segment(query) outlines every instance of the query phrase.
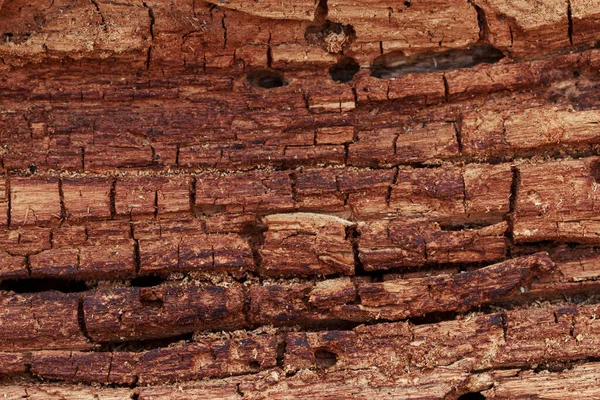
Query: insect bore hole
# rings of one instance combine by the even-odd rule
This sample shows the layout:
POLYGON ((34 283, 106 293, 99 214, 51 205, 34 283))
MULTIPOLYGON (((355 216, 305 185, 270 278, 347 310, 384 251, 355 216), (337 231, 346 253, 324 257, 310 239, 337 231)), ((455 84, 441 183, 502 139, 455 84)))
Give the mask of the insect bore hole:
POLYGON ((251 371, 255 372, 260 370, 261 366, 261 364, 257 361, 252 361, 249 363, 249 367, 251 371))
POLYGON ((270 70, 262 69, 252 71, 247 74, 247 80, 252 86, 266 89, 270 89, 285 86, 289 83, 284 79, 283 74, 270 70))
POLYGON ((322 348, 320 348, 315 350, 314 354, 316 362, 317 369, 325 369, 329 368, 333 366, 337 363, 337 355, 334 353, 322 348))
POLYGON ((335 64, 329 68, 329 73, 333 81, 341 83, 351 82, 356 73, 358 73, 360 69, 360 65, 351 57, 344 57, 335 64))

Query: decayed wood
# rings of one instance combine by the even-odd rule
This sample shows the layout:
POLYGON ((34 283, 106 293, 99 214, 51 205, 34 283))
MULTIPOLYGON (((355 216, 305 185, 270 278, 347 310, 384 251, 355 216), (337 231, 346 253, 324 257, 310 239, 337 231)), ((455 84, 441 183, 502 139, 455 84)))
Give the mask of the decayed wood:
POLYGON ((580 242, 593 242, 596 235, 595 199, 597 168, 598 160, 594 158, 553 163, 543 166, 520 167, 520 181, 518 189, 522 195, 518 197, 515 225, 515 236, 517 240, 527 241, 553 239, 580 242))
POLYGON ((167 178, 148 178, 132 177, 117 179, 115 189, 115 210, 117 214, 131 215, 133 217, 140 215, 157 213, 160 214, 182 212, 188 211, 190 207, 189 197, 190 179, 186 177, 175 176, 167 178))
POLYGON ((193 285, 167 285, 160 287, 139 287, 91 291, 83 298, 83 311, 88 335, 96 341, 102 342, 111 341, 122 341, 130 339, 143 339, 175 335, 185 332, 210 329, 217 330, 243 327, 245 323, 243 311, 244 300, 241 286, 237 284, 219 286, 193 285))
POLYGON ((54 292, 49 292, 37 294, 17 294, 9 292, 4 292, 0 300, 2 304, 0 347, 1 351, 14 351, 22 349, 47 349, 60 348, 78 350, 90 349, 92 345, 80 329, 78 310, 78 296, 74 294, 65 294, 54 292))
POLYGON ((354 258, 352 244, 349 237, 352 223, 341 218, 308 213, 272 214, 265 218, 268 229, 265 235, 264 243, 260 250, 262 275, 289 276, 308 276, 317 273, 323 275, 338 273, 344 275, 354 275, 354 258))
POLYGON ((114 388, 107 389, 103 388, 95 388, 78 386, 52 385, 4 385, 3 390, 7 398, 13 400, 25 398, 40 399, 47 399, 58 400, 66 396, 74 398, 89 399, 95 398, 103 400, 121 400, 129 397, 133 394, 130 389, 114 388))
POLYGON ((31 372, 39 377, 70 382, 91 382, 121 384, 130 384, 137 382, 144 384, 240 375, 274 367, 276 363, 276 350, 278 341, 274 335, 263 335, 226 340, 208 340, 151 350, 140 353, 118 352, 109 353, 103 352, 82 352, 44 351, 31 353, 31 372))
POLYGON ((592 1, 423 0, 395 3, 370 1, 148 1, 62 0, 33 6, 21 0, 0 0, 0 394, 7 398, 155 399, 212 398, 404 398, 459 399, 468 392, 490 398, 596 398, 598 373, 598 274, 596 192, 599 177, 598 104, 600 52, 597 48, 600 8, 592 1))
POLYGON ((586 365, 576 366, 572 369, 556 373, 546 373, 548 372, 536 373, 528 372, 512 377, 508 377, 502 380, 490 390, 485 392, 486 398, 497 399, 524 398, 537 395, 539 389, 543 389, 545 398, 559 398, 575 391, 584 398, 593 398, 598 396, 598 391, 597 386, 592 383, 596 376, 598 369, 598 363, 591 363, 586 365))
POLYGON ((268 322, 279 325, 299 324, 308 326, 336 320, 373 321, 380 319, 395 320, 422 315, 433 312, 462 310, 492 302, 497 302, 525 290, 534 276, 542 276, 551 272, 554 266, 550 259, 544 253, 509 261, 467 273, 425 278, 413 278, 390 280, 379 284, 357 279, 353 287, 347 279, 338 279, 320 287, 311 283, 289 285, 265 285, 250 289, 250 315, 254 323, 264 324, 268 322), (322 296, 325 287, 329 295, 322 296))
POLYGON ((523 289, 534 277, 550 272, 554 266, 551 260, 544 253, 508 261, 470 272, 448 276, 444 275, 426 278, 411 278, 403 280, 392 280, 382 283, 358 284, 357 289, 360 303, 356 305, 343 305, 333 309, 334 313, 339 312, 359 321, 379 318, 395 320, 413 316, 421 316, 431 312, 452 311, 464 311, 472 307, 499 300, 523 289))
POLYGON ((507 229, 507 224, 503 222, 479 229, 471 229, 456 231, 444 231, 434 224, 427 222, 412 222, 400 219, 370 221, 359 227, 360 237, 358 241, 359 257, 366 271, 395 268, 420 266, 428 264, 451 263, 490 262, 504 258, 506 250, 506 244, 504 235, 507 229))
POLYGON ((163 236, 159 242, 150 238, 139 240, 140 269, 138 273, 142 275, 151 274, 162 274, 180 271, 196 271, 210 274, 228 272, 236 276, 255 269, 251 248, 248 243, 237 235, 230 234, 196 235, 181 235, 163 236))
POLYGON ((483 369, 513 367, 533 367, 544 363, 576 361, 597 354, 596 322, 597 306, 584 305, 573 307, 556 307, 532 308, 485 315, 471 315, 461 320, 419 325, 403 322, 361 326, 348 331, 294 332, 280 335, 268 334, 241 335, 235 332, 232 338, 226 340, 213 337, 199 336, 193 342, 140 352, 85 352, 54 350, 35 351, 26 357, 17 353, 4 353, 5 365, 2 375, 13 375, 25 372, 26 365, 31 365, 31 370, 36 376, 70 382, 91 382, 125 384, 137 381, 153 383, 244 374, 276 367, 277 350, 285 343, 285 356, 282 363, 288 377, 301 370, 315 370, 324 372, 378 370, 388 377, 400 378, 422 370, 428 371, 443 367, 455 368, 475 372, 483 369))
MULTIPOLYGON (((29 155, 24 157, 18 143, 8 143, 7 166, 26 169, 33 161, 37 168, 58 168, 62 166, 78 170, 82 168, 82 146, 84 150, 83 168, 90 171, 102 171, 116 167, 187 167, 250 168, 257 165, 289 166, 316 163, 343 164, 345 157, 343 145, 313 143, 315 131, 320 126, 297 127, 299 117, 304 124, 310 123, 306 109, 295 107, 296 112, 282 111, 279 116, 288 126, 277 124, 263 134, 255 132, 260 124, 273 124, 272 117, 259 113, 250 120, 235 121, 235 105, 222 95, 209 92, 207 98, 227 105, 228 110, 222 113, 223 123, 204 123, 209 114, 198 111, 195 103, 189 104, 187 99, 180 99, 187 105, 166 104, 159 108, 147 106, 145 100, 127 99, 133 104, 125 108, 117 103, 107 103, 111 115, 115 114, 113 123, 94 127, 94 122, 101 118, 89 102, 72 110, 81 120, 80 125, 72 122, 63 110, 57 110, 45 123, 50 131, 58 131, 66 139, 52 147, 43 138, 35 139, 26 149, 29 155), (145 140, 119 135, 120 128, 136 131, 147 130, 149 124, 182 119, 180 124, 165 122, 163 127, 174 135, 154 134, 145 140), (90 146, 88 138, 100 141, 99 132, 112 138, 113 150, 90 146), (73 132, 82 130, 76 152, 64 143, 73 132), (130 113, 134 104, 137 118, 123 118, 120 113, 130 113), (275 131, 283 137, 278 142, 267 135, 275 131), (97 164, 95 160, 96 148, 103 164, 97 164), (232 125, 237 135, 225 130, 232 125), (190 124, 189 130, 182 129, 182 125, 190 124), (179 157, 175 157, 179 141, 179 157), (152 146, 156 154, 152 159, 152 146), (62 156, 57 159, 56 151, 62 156)), ((396 116, 393 123, 387 122, 384 130, 378 129, 388 114, 380 112, 375 117, 356 111, 359 125, 358 140, 349 144, 348 161, 351 165, 366 166, 416 162, 438 162, 443 158, 459 157, 457 150, 464 142, 464 154, 471 158, 501 157, 507 153, 530 154, 536 145, 548 151, 550 144, 525 125, 519 137, 511 138, 514 147, 496 142, 501 138, 503 118, 494 113, 508 108, 507 113, 523 114, 523 110, 511 103, 501 105, 493 101, 487 106, 473 105, 467 109, 453 111, 452 115, 444 116, 443 108, 437 116, 424 118, 427 122, 425 129, 417 123, 404 123, 396 116), (481 140, 470 133, 479 120, 485 123, 486 130, 476 131, 481 140), (454 128, 461 132, 461 143, 456 142, 454 128), (454 127, 447 119, 459 121, 454 127), (369 153, 369 142, 373 147, 369 153)), ((524 81, 533 85, 542 85, 552 80, 573 78, 563 71, 547 70, 558 67, 546 64, 527 74, 535 76, 538 82, 524 81)), ((570 111, 569 103, 551 107, 544 104, 550 100, 528 97, 523 94, 520 101, 532 101, 542 108, 531 112, 558 116, 570 111)), ((585 143, 587 127, 582 126, 582 133, 570 138, 566 137, 559 143, 554 140, 554 146, 563 149, 580 149, 585 143)), ((584 57, 564 56, 562 68, 580 73, 580 62, 594 64, 598 62, 591 59, 596 50, 584 57)), ((585 96, 574 90, 576 81, 555 90, 565 93, 565 98, 589 103, 589 92, 585 96)), ((287 86, 277 89, 276 97, 282 99, 298 97, 297 91, 308 91, 302 86, 292 86, 300 77, 287 86)), ((21 118, 31 118, 19 104, 11 104, 16 114, 4 117, 13 125, 21 118)), ((404 86, 410 82, 414 85, 422 83, 413 75, 406 76, 404 86)), ((384 80, 370 77, 368 86, 387 84, 384 80)), ((441 86, 440 101, 444 98, 442 73, 436 73, 441 86)), ((521 76, 524 72, 514 66, 509 77, 521 76)), ((34 135, 33 129, 24 124, 22 134, 34 135)), ((479 93, 497 89, 491 81, 479 93)), ((495 72, 491 67, 479 71, 484 77, 495 72)), ((450 89, 460 90, 461 83, 453 84, 451 79, 448 84, 450 89)), ((323 78, 313 74, 306 78, 320 82, 323 78)), ((518 115, 511 118, 510 124, 519 124, 518 115)), ((582 86, 581 77, 576 84, 580 92, 582 86)), ((241 91, 247 102, 253 98, 241 91)), ((39 102, 35 110, 42 110, 43 102, 39 102)), ((543 92, 542 96, 550 96, 552 92, 543 92)), ((42 113, 36 119, 46 118, 42 113)), ((464 79, 470 76, 463 71, 464 79)), ((156 87, 157 94, 163 88, 156 87)))
POLYGON ((43 224, 53 221, 55 222, 61 219, 61 211, 58 179, 54 178, 46 179, 20 179, 18 178, 11 181, 11 222, 18 226, 24 225, 43 224))
POLYGON ((325 375, 315 372, 304 372, 289 379, 280 380, 281 370, 270 371, 250 381, 243 378, 232 378, 217 382, 199 382, 195 384, 185 384, 144 387, 136 389, 118 388, 92 388, 54 384, 18 385, 3 386, 8 399, 17 399, 26 396, 33 398, 59 399, 65 396, 81 398, 117 399, 129 398, 136 394, 142 399, 159 399, 167 396, 174 399, 183 399, 192 396, 201 396, 207 399, 239 399, 244 397, 259 398, 285 398, 291 396, 309 396, 317 393, 325 398, 363 398, 369 396, 404 399, 414 397, 437 398, 457 398, 459 393, 482 390, 486 398, 502 399, 525 398, 537 395, 542 387, 546 397, 553 399, 571 395, 575 389, 584 398, 594 398, 597 394, 597 388, 594 383, 598 373, 598 363, 589 363, 561 372, 528 372, 519 374, 519 370, 509 370, 476 374, 468 374, 452 368, 440 368, 428 373, 408 375, 399 379, 390 378, 374 371, 349 372, 344 375, 338 372, 325 375), (368 382, 360 393, 356 393, 356 386, 366 379, 368 382))

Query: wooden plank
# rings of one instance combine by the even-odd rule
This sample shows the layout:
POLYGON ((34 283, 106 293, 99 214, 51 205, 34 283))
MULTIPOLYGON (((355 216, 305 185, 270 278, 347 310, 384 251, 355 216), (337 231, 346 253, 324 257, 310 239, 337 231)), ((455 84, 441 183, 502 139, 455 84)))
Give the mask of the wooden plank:
POLYGON ((413 326, 407 323, 385 323, 369 326, 362 326, 350 331, 336 331, 292 333, 288 335, 286 350, 285 367, 286 371, 297 371, 301 369, 307 369, 335 371, 346 371, 371 369, 379 369, 388 373, 401 375, 406 371, 423 369, 428 370, 441 366, 447 366, 459 362, 466 369, 479 369, 488 368, 493 365, 495 354, 492 346, 503 341, 502 317, 498 314, 492 314, 467 320, 442 322, 437 324, 413 326))
POLYGON ((80 328, 78 318, 78 296, 73 294, 66 294, 52 291, 32 294, 17 294, 10 292, 0 292, 0 301, 2 305, 0 323, 0 350, 7 351, 46 349, 60 349, 83 350, 89 349, 93 346, 87 340, 80 328))
POLYGON ((102 342, 116 342, 125 340, 167 337, 198 330, 219 330, 237 328, 242 328, 245 324, 243 309, 244 300, 241 286, 237 283, 226 286, 166 285, 143 288, 135 287, 91 291, 85 294, 83 307, 87 332, 92 339, 102 342))
POLYGON ((476 157, 498 157, 504 155, 526 155, 544 150, 579 146, 584 147, 597 141, 595 126, 600 116, 596 110, 586 110, 578 111, 569 106, 562 105, 558 106, 546 105, 519 110, 514 107, 499 112, 491 106, 468 112, 463 114, 461 129, 463 148, 466 154, 476 157))
POLYGON ((109 241, 101 244, 97 244, 90 246, 84 246, 79 249, 79 264, 77 274, 84 278, 104 278, 112 276, 115 277, 131 275, 135 272, 135 261, 134 242, 131 240, 122 240, 118 241, 109 241))
POLYGON ((596 174, 598 160, 594 157, 584 159, 559 161, 542 165, 527 165, 519 166, 520 180, 517 190, 516 212, 513 232, 516 242, 527 242, 543 240, 562 240, 574 242, 589 242, 593 243, 597 240, 598 224, 596 220, 596 191, 597 187, 596 174))
POLYGON ((165 231, 165 236, 159 239, 145 239, 139 240, 140 261, 140 274, 166 274, 179 271, 192 272, 197 272, 209 275, 217 273, 230 273, 236 276, 255 269, 255 265, 251 249, 247 241, 234 234, 215 234, 207 235, 203 234, 183 235, 168 235, 165 231))
POLYGON ((288 173, 282 172, 251 171, 245 174, 240 173, 228 174, 208 174, 197 176, 195 208, 201 210, 221 209, 229 211, 256 211, 261 210, 278 211, 289 210, 293 208, 291 181, 288 173))
POLYGON ((130 177, 118 178, 116 184, 115 205, 117 214, 122 215, 130 215, 133 217, 138 217, 144 215, 148 215, 187 212, 190 208, 190 178, 183 176, 172 176, 170 177, 148 177, 144 178, 136 177, 130 177))
POLYGON ((153 350, 146 352, 140 357, 137 369, 139 376, 140 383, 144 384, 177 381, 193 380, 205 378, 212 378, 253 373, 276 366, 276 362, 278 339, 273 335, 256 335, 228 340, 205 340, 180 346, 153 350))
POLYGON ((407 122, 397 127, 384 128, 371 131, 358 130, 358 140, 349 145, 349 163, 356 166, 389 166, 403 164, 417 163, 436 164, 445 159, 451 159, 458 156, 458 146, 454 124, 450 122, 418 123, 411 123, 407 122))
POLYGON ((600 365, 597 363, 589 363, 581 365, 577 365, 572 368, 557 372, 540 371, 542 372, 527 371, 514 377, 507 377, 496 381, 490 390, 486 390, 483 394, 486 398, 499 399, 530 398, 544 392, 543 396, 547 398, 559 398, 568 397, 575 393, 582 398, 592 399, 600 395, 596 382, 598 376, 600 365))
POLYGON ((358 225, 358 255, 366 271, 449 263, 492 262, 504 259, 506 251, 506 245, 504 236, 507 226, 505 222, 478 229, 453 230, 449 231, 443 230, 436 224, 407 221, 401 218, 369 221, 358 225))
POLYGON ((443 275, 424 278, 413 278, 394 280, 378 283, 359 283, 357 287, 360 304, 344 305, 333 308, 333 314, 358 321, 367 321, 375 319, 397 320, 409 317, 423 316, 428 313, 454 311, 466 311, 474 307, 493 302, 498 302, 510 295, 522 291, 535 277, 551 273, 554 268, 553 263, 546 253, 540 253, 533 255, 513 259, 497 264, 468 272, 451 275, 443 275))
POLYGON ((99 400, 121 400, 130 398, 132 394, 132 390, 127 388, 96 388, 70 385, 48 384, 32 384, 28 385, 4 385, 2 388, 5 398, 12 400, 27 398, 38 400, 59 400, 67 398, 86 400, 98 399, 99 400))
POLYGON ((110 195, 112 181, 104 177, 89 177, 81 178, 77 178, 62 178, 62 189, 66 213, 66 218, 81 219, 85 218, 92 219, 109 219, 111 216, 111 204, 110 195))
POLYGON ((15 353, 10 353, 0 353, 0 359, 2 367, 0 369, 0 374, 3 375, 21 374, 27 372, 27 370, 23 354, 15 353))
POLYGON ((52 222, 57 222, 62 218, 61 203, 57 178, 38 179, 34 178, 15 178, 10 181, 11 210, 10 211, 11 225, 18 226, 40 224, 46 224, 52 222))
POLYGON ((339 274, 346 275, 354 275, 354 258, 352 244, 349 237, 350 233, 349 229, 353 226, 352 222, 339 218, 325 215, 309 213, 292 213, 290 214, 272 214, 264 218, 268 229, 265 235, 264 242, 259 251, 262 260, 260 270, 261 275, 269 276, 290 277, 339 274))
POLYGON ((475 10, 467 2, 449 3, 445 1, 428 2, 423 4, 411 3, 393 8, 391 13, 386 4, 371 1, 364 3, 359 3, 346 0, 336 0, 328 4, 329 17, 332 21, 347 24, 353 24, 359 41, 364 42, 384 40, 389 47, 400 50, 407 49, 409 45, 416 46, 421 50, 437 46, 452 47, 465 47, 478 39, 477 16, 475 10), (429 12, 430 8, 444 10, 434 19, 427 22, 421 22, 429 12), (421 34, 425 31, 430 32, 430 38, 421 34), (399 27, 403 28, 401 33, 399 27))
POLYGON ((144 385, 180 381, 187 381, 205 378, 214 378, 253 373, 276 366, 277 337, 273 335, 249 335, 240 338, 225 340, 206 338, 192 343, 180 343, 174 346, 153 349, 139 353, 127 352, 84 352, 42 351, 31 353, 31 372, 43 379, 49 379, 67 382, 76 382, 131 385, 137 382, 144 385))

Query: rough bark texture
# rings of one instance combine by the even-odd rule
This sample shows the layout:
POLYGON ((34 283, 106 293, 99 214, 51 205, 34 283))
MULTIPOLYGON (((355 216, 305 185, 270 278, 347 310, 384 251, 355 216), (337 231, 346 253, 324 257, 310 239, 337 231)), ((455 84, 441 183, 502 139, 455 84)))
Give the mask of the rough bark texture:
POLYGON ((600 359, 600 216, 600 94, 600 2, 588 0, 418 0, 395 2, 364 0, 214 1, 0 0, 0 398, 17 399, 339 399, 531 399, 599 398, 600 359))

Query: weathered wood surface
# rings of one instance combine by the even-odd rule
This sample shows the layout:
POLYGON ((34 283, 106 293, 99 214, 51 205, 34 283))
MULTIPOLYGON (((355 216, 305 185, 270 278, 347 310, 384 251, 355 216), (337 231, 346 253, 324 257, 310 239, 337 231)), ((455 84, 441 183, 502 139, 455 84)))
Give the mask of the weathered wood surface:
POLYGON ((598 398, 599 354, 600 227, 596 195, 600 181, 599 2, 586 0, 516 1, 483 0, 463 1, 430 0, 397 2, 333 0, 323 1, 94 1, 64 0, 30 4, 22 0, 0 0, 0 399, 254 399, 325 398, 465 399, 474 394, 487 399, 598 398))

